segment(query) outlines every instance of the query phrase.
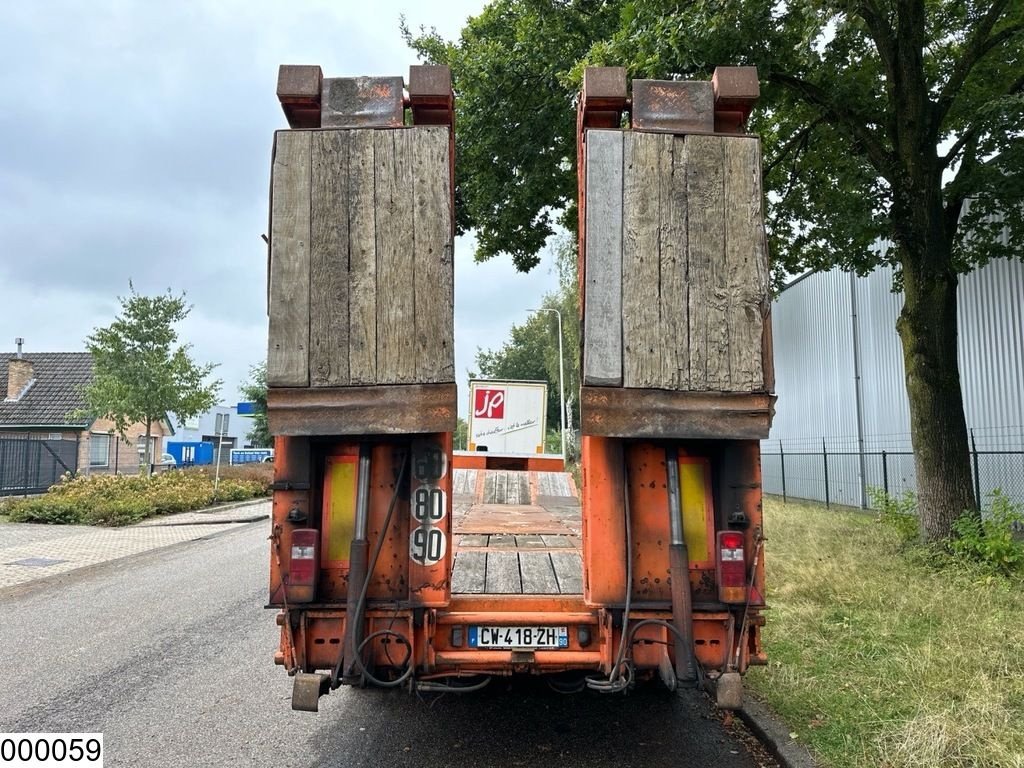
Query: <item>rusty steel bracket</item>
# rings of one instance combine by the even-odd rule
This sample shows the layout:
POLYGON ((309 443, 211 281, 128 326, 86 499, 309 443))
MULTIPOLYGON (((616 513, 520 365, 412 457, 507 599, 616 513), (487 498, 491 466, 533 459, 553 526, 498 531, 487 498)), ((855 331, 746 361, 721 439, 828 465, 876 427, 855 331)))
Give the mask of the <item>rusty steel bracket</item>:
POLYGON ((752 66, 742 67, 716 67, 711 81, 714 95, 715 131, 722 133, 743 133, 746 122, 760 94, 757 68, 752 66))
POLYGON ((691 133, 714 133, 714 98, 712 84, 706 81, 671 81, 638 79, 632 82, 632 128, 639 131, 680 134, 691 133))
POLYGON ((447 65, 412 65, 409 70, 408 91, 414 125, 437 125, 452 126, 454 114, 454 95, 452 89, 451 71, 447 65))
POLYGON ((387 128, 402 127, 404 123, 404 85, 401 77, 350 77, 346 78, 324 78, 322 82, 320 126, 326 128, 387 128))
POLYGON ((277 96, 290 128, 319 128, 321 123, 321 97, 322 71, 319 65, 280 65, 277 86, 277 96))
POLYGON ((626 72, 625 67, 587 67, 584 72, 582 89, 579 102, 580 129, 593 128, 607 128, 616 129, 620 127, 622 115, 628 106, 628 98, 626 72))

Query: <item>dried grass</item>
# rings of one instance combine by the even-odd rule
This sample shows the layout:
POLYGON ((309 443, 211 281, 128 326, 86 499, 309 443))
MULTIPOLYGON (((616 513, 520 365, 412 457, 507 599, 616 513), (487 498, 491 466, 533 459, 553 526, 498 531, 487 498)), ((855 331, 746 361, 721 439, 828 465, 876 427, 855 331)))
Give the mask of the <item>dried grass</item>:
POLYGON ((907 557, 894 534, 860 513, 824 509, 818 505, 765 501, 769 602, 771 609, 764 635, 771 664, 747 676, 751 688, 779 713, 828 766, 943 767, 1024 768, 1024 584, 946 563, 940 569, 923 557, 907 557))

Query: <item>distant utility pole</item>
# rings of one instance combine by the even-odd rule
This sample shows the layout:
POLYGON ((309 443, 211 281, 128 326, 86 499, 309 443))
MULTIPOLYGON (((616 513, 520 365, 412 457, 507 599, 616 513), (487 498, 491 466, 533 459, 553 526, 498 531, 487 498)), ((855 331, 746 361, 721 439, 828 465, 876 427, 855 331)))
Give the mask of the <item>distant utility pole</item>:
POLYGON ((221 463, 222 447, 224 439, 228 432, 230 413, 216 413, 215 434, 217 438, 217 448, 215 478, 215 499, 219 485, 219 472, 221 463))

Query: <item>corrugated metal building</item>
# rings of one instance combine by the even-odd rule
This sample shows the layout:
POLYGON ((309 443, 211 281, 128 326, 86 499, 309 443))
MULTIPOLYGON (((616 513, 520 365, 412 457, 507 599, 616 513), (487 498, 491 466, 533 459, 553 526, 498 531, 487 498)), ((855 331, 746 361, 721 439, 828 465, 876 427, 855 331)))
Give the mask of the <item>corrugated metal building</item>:
MULTIPOLYGON (((892 492, 915 488, 901 343, 895 328, 904 297, 891 291, 893 272, 888 266, 862 278, 838 270, 807 275, 788 285, 772 306, 776 384, 779 399, 770 439, 762 444, 765 491, 804 498, 829 501, 855 506, 863 505, 865 487, 886 487, 892 492)), ((967 421, 975 441, 976 485, 983 496, 998 487, 1024 501, 1024 262, 999 260, 961 278, 959 290, 959 331, 960 365, 967 421)))

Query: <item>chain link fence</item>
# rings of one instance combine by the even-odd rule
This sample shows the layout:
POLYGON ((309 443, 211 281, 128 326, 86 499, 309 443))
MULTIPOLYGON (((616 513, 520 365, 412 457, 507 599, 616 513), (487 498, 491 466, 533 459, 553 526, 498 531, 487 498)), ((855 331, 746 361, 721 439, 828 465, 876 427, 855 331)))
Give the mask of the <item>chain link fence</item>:
MULTIPOLYGON (((835 449, 836 439, 830 449, 828 440, 818 439, 818 450, 809 450, 808 441, 793 441, 797 446, 787 448, 784 441, 765 441, 762 445, 762 481, 764 492, 782 497, 823 502, 828 506, 832 504, 868 508, 871 504, 868 488, 879 488, 891 496, 900 496, 906 491, 916 492, 917 486, 914 456, 911 450, 872 450, 856 451, 835 449)), ((978 499, 984 503, 985 498, 997 489, 1017 504, 1024 504, 1024 448, 991 447, 992 441, 982 449, 972 431, 971 458, 972 475, 978 499)))

